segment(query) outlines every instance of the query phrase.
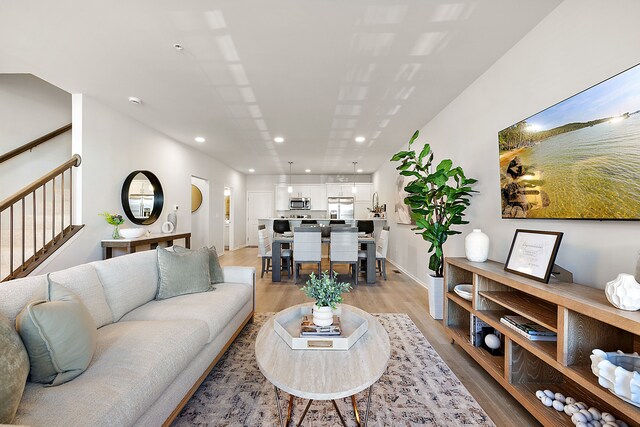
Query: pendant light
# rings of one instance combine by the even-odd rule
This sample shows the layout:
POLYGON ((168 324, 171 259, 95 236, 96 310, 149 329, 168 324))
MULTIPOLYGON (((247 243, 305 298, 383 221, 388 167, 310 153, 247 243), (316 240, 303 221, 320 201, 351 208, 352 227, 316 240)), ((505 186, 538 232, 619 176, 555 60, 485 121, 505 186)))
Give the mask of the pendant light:
POLYGON ((353 162, 353 181, 352 190, 352 194, 356 194, 357 193, 357 189, 355 181, 356 170, 357 162, 353 162))
POLYGON ((293 191, 292 184, 292 164, 293 162, 289 161, 291 162, 288 162, 290 167, 289 178, 289 185, 287 189, 287 190, 290 195, 293 191))

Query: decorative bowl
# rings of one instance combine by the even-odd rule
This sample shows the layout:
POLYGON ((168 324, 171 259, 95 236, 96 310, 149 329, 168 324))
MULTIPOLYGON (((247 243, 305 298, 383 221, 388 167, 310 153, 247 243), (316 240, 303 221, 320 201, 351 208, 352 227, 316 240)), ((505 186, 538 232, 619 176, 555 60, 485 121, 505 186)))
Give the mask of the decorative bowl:
POLYGON ((125 229, 120 229, 120 236, 126 239, 131 239, 140 237, 145 234, 146 230, 147 229, 141 228, 129 228, 125 229))
POLYGON ((598 349, 594 349, 590 357, 592 362, 591 368, 593 373, 598 377, 598 383, 622 399, 636 406, 640 406, 640 357, 637 353, 627 354, 620 351, 614 352, 605 352, 598 349))
POLYGON ((460 284, 454 287, 454 292, 458 295, 464 299, 471 301, 472 299, 472 285, 470 284, 460 284))

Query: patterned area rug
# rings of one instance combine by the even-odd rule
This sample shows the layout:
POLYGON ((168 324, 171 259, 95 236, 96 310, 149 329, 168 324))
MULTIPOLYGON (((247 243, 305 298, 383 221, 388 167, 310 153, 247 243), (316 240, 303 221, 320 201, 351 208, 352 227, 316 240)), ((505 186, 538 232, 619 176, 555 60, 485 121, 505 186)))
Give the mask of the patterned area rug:
MULTIPOLYGON (((391 357, 387 371, 373 388, 369 426, 495 426, 492 421, 437 353, 407 314, 376 314, 377 318, 388 332, 391 344, 391 357)), ((254 349, 254 342, 260 328, 273 313, 257 313, 252 324, 247 325, 234 343, 206 379, 175 421, 173 426, 278 426, 274 388, 262 375, 256 363, 254 349)), ((340 420, 330 401, 314 401, 304 421, 303 426, 341 426, 340 420)), ((355 425, 354 414, 349 398, 336 401, 349 426, 355 425)), ((297 423, 307 401, 295 399, 292 421, 297 423)), ((367 391, 358 395, 358 408, 363 418, 366 405, 367 391)), ((280 398, 284 412, 288 399, 288 395, 281 391, 280 398)))

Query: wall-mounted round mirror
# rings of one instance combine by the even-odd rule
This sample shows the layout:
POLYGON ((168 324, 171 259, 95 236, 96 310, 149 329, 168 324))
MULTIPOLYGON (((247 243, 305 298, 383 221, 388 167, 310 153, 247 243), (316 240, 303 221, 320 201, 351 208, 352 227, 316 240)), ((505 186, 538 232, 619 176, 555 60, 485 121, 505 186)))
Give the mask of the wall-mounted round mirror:
POLYGON ((155 222, 159 217, 162 211, 164 199, 163 192, 160 182, 153 173, 148 171, 138 170, 128 175, 123 184, 121 195, 121 200, 125 214, 134 224, 143 225, 149 225, 155 222))

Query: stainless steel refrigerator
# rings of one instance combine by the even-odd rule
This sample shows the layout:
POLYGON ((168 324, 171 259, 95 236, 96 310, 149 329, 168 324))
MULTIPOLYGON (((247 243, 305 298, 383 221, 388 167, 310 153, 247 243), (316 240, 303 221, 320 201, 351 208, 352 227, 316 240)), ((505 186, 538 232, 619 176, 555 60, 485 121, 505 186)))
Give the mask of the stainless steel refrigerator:
POLYGON ((354 198, 350 197, 328 197, 328 217, 331 219, 354 219, 354 198))

